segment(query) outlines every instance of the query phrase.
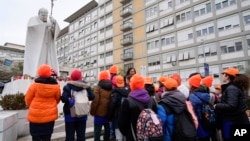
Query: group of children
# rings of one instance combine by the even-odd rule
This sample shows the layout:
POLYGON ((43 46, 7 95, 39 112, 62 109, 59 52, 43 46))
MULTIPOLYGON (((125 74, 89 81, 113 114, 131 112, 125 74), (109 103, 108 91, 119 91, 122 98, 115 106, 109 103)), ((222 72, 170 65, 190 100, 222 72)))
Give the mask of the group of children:
POLYGON ((125 76, 118 75, 118 67, 114 65, 110 67, 109 71, 105 70, 100 72, 98 78, 99 80, 92 93, 92 91, 89 84, 82 79, 82 72, 77 69, 71 72, 71 81, 67 82, 60 97, 60 88, 57 83, 50 82, 49 74, 43 75, 48 69, 42 71, 40 67, 38 71, 39 78, 35 79, 35 83, 31 86, 26 94, 25 99, 26 103, 29 108, 28 120, 30 121, 30 130, 34 141, 38 138, 51 137, 55 119, 57 119, 56 113, 57 109, 52 107, 56 105, 61 100, 64 104, 63 108, 65 120, 66 141, 73 141, 76 133, 77 137, 77 141, 84 141, 86 127, 87 115, 80 118, 71 118, 69 108, 74 104, 71 94, 71 89, 78 91, 86 89, 88 93, 88 97, 91 102, 90 111, 90 115, 94 116, 94 137, 95 141, 100 141, 102 128, 104 125, 104 141, 109 141, 111 136, 115 136, 116 141, 132 141, 137 140, 135 135, 137 119, 141 111, 140 107, 150 107, 160 118, 162 122, 164 134, 164 141, 169 141, 176 140, 172 136, 175 114, 169 114, 162 105, 167 105, 174 113, 183 112, 183 109, 187 108, 193 119, 197 132, 197 140, 202 141, 218 141, 221 137, 225 141, 230 140, 230 127, 235 124, 249 124, 248 118, 245 112, 247 108, 245 100, 249 89, 249 77, 243 74, 239 74, 238 70, 234 68, 229 68, 222 72, 222 78, 223 84, 218 84, 212 90, 213 76, 202 77, 199 73, 190 74, 188 81, 188 86, 184 85, 179 74, 175 73, 168 77, 164 76, 160 76, 158 80, 159 86, 154 86, 153 78, 139 75, 134 68, 130 68, 127 72, 125 76), (202 122, 202 105, 209 102, 214 108, 216 115, 216 124, 213 128, 207 129, 202 122), (49 107, 50 110, 44 110, 37 121, 36 114, 39 109, 40 112, 49 107), (50 119, 46 118, 42 120, 47 115, 51 115, 50 119), (43 103, 47 103, 45 106, 38 108, 43 103), (42 132, 45 128, 46 132, 42 132), (36 129, 42 129, 39 131, 36 129))

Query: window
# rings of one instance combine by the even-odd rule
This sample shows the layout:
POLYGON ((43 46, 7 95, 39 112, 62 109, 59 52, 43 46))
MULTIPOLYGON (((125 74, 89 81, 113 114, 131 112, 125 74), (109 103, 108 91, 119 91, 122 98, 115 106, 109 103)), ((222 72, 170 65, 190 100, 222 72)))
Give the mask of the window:
POLYGON ((178 59, 179 61, 183 61, 191 59, 194 59, 195 57, 194 49, 189 50, 181 51, 179 53, 178 59))
POLYGON ((108 51, 110 52, 106 52, 106 57, 112 56, 113 55, 113 51, 108 51))
POLYGON ((243 21, 245 25, 249 25, 250 23, 250 11, 247 11, 243 13, 243 21))
POLYGON ((106 27, 106 31, 111 30, 112 29, 112 25, 106 27))
POLYGON ((191 19, 192 17, 190 10, 186 11, 183 11, 177 14, 176 15, 176 19, 177 23, 183 22, 191 19))
POLYGON ((172 44, 176 43, 175 42, 175 38, 174 35, 169 35, 167 36, 162 38, 161 41, 161 46, 166 46, 172 44))
POLYGON ((148 58, 148 66, 150 67, 151 66, 155 66, 160 65, 160 56, 158 55, 156 56, 152 56, 148 58))
POLYGON ((174 62, 176 62, 176 54, 174 53, 167 53, 162 55, 163 63, 164 64, 174 62))
POLYGON ((148 18, 152 16, 157 15, 158 11, 158 5, 151 7, 147 9, 145 13, 146 13, 146 18, 148 18))
POLYGON ((204 53, 206 57, 210 56, 214 56, 217 55, 217 49, 216 44, 212 43, 214 44, 209 44, 203 45, 199 47, 198 48, 198 57, 204 57, 204 53))
POLYGON ((194 8, 194 16, 197 17, 203 15, 204 15, 211 12, 211 3, 206 3, 208 2, 204 3, 195 7, 194 8))
POLYGON ((164 28, 174 24, 174 20, 172 16, 170 17, 164 18, 160 20, 160 28, 164 28))
POLYGON ((222 45, 220 46, 222 54, 235 52, 238 51, 242 51, 243 49, 242 43, 241 39, 235 39, 227 41, 226 41, 219 43, 222 45))
POLYGON ((177 32, 177 36, 178 42, 186 41, 192 39, 193 39, 193 29, 191 28, 183 30, 177 32))
POLYGON ((161 2, 160 1, 159 7, 159 11, 163 11, 173 7, 173 3, 172 0, 165 0, 161 2))
POLYGON ((232 16, 231 16, 221 19, 220 18, 217 22, 218 27, 217 25, 219 31, 228 30, 238 27, 239 27, 239 17, 238 15, 234 15, 232 16))
POLYGON ((153 49, 158 48, 160 47, 160 43, 159 40, 154 40, 152 41, 147 43, 147 49, 149 50, 153 49))
POLYGON ((113 42, 113 38, 108 38, 110 39, 106 39, 106 44, 113 42))
POLYGON ((236 4, 236 0, 217 0, 215 1, 216 9, 217 10, 219 10, 230 6, 236 4))
POLYGON ((158 30, 158 22, 152 22, 154 23, 149 23, 146 28, 146 33, 154 32, 154 31, 158 30))
POLYGON ((130 64, 124 64, 124 69, 126 72, 129 68, 133 68, 134 67, 133 63, 128 63, 130 64))

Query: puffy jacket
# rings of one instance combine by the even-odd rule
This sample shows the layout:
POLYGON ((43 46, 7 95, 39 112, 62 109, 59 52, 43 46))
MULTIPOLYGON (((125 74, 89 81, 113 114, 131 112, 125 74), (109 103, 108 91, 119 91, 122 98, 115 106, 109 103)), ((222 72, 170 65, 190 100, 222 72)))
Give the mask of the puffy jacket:
POLYGON ((201 124, 200 125, 200 120, 202 116, 202 108, 203 108, 202 106, 204 102, 205 102, 209 103, 210 101, 210 95, 208 93, 204 92, 197 91, 192 93, 191 92, 189 99, 192 104, 192 105, 194 109, 194 111, 198 119, 198 123, 197 136, 201 138, 203 138, 207 137, 211 135, 211 131, 205 131, 201 124))
POLYGON ((27 119, 29 122, 38 123, 47 123, 56 120, 58 117, 58 109, 57 105, 60 101, 60 97, 61 93, 59 84, 57 84, 56 80, 52 78, 37 78, 33 84, 31 84, 26 93, 25 98, 25 102, 29 109, 27 119))
POLYGON ((159 102, 157 114, 158 114, 162 121, 163 128, 164 136, 164 141, 169 141, 173 140, 171 138, 172 135, 170 134, 173 132, 174 126, 174 113, 180 113, 185 109, 186 105, 185 100, 186 102, 186 99, 184 95, 180 92, 177 89, 176 91, 172 91, 163 93, 162 96, 163 96, 160 102, 159 102), (163 106, 164 105, 166 106, 173 111, 173 115, 171 112, 171 114, 167 113, 167 112, 163 106))
POLYGON ((227 84, 222 85, 222 91, 221 102, 217 104, 216 105, 216 111, 218 111, 222 116, 226 118, 231 119, 240 114, 245 113, 245 112, 247 109, 246 102, 246 98, 242 90, 240 89, 236 86, 231 83, 227 84))
POLYGON ((65 121, 68 122, 72 122, 80 120, 87 120, 87 116, 83 116, 82 118, 72 118, 70 115, 70 110, 69 99, 72 98, 71 94, 71 90, 77 91, 81 91, 81 90, 85 89, 87 90, 89 102, 90 101, 94 98, 94 96, 90 87, 90 86, 87 82, 83 81, 68 81, 66 85, 64 86, 63 91, 61 98, 61 101, 64 103, 63 110, 65 117, 65 121))
POLYGON ((100 82, 99 80, 98 87, 97 85, 94 89, 94 93, 95 97, 91 104, 90 114, 93 116, 107 117, 109 104, 112 92, 112 85, 110 80, 101 80, 100 82))

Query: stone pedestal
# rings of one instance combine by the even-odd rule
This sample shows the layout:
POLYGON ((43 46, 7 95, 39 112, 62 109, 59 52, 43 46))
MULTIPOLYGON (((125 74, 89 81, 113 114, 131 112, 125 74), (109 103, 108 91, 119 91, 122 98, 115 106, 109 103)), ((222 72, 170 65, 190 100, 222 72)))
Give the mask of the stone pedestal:
POLYGON ((16 112, 12 112, 2 111, 0 113, 0 140, 3 141, 16 141, 17 139, 17 130, 18 114, 16 112))

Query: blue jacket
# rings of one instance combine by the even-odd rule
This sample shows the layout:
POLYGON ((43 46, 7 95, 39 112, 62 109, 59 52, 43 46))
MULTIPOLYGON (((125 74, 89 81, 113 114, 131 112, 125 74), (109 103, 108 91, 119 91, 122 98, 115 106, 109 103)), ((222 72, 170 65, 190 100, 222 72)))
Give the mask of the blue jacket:
POLYGON ((192 104, 194 111, 198 119, 199 125, 198 123, 197 135, 198 137, 203 138, 207 137, 211 135, 211 131, 205 131, 200 123, 200 121, 202 114, 202 109, 203 101, 209 103, 210 101, 210 95, 208 93, 204 92, 201 92, 198 91, 191 93, 189 99, 192 104))
POLYGON ((159 103, 158 106, 157 113, 160 118, 162 121, 164 137, 164 141, 171 141, 172 139, 171 137, 173 132, 174 126, 175 116, 174 118, 175 113, 180 113, 185 109, 186 105, 185 100, 186 102, 186 98, 185 97, 180 91, 176 90, 174 91, 172 91, 163 93, 163 97, 159 103), (168 107, 169 110, 171 110, 171 113, 169 114, 170 111, 167 111, 165 109, 163 106, 168 107))
POLYGON ((88 83, 84 81, 68 81, 68 83, 64 86, 63 91, 61 98, 61 101, 64 103, 63 110, 65 118, 65 122, 72 122, 84 120, 87 120, 87 116, 86 116, 79 118, 72 118, 70 115, 70 111, 69 98, 71 98, 71 91, 72 89, 76 91, 80 91, 84 89, 84 87, 87 91, 89 100, 93 100, 94 96, 94 95, 88 83))

